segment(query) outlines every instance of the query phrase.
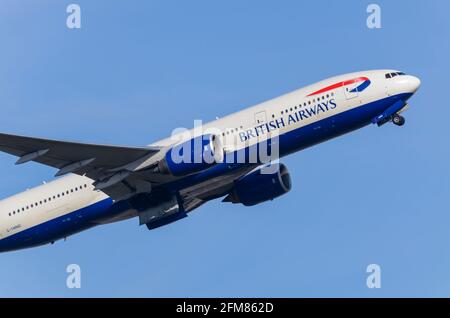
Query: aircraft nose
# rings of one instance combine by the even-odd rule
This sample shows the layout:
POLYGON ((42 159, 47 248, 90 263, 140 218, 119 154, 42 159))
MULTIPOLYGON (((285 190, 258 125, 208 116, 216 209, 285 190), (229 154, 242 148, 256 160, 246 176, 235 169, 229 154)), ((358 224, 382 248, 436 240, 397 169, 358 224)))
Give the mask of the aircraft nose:
POLYGON ((391 87, 391 92, 394 94, 405 94, 403 93, 413 94, 418 90, 421 84, 421 83, 420 79, 414 76, 410 75, 406 75, 402 76, 398 76, 394 78, 393 79, 391 87))
POLYGON ((415 93, 419 88, 421 84, 421 82, 419 78, 414 76, 409 76, 408 82, 412 93, 415 93))

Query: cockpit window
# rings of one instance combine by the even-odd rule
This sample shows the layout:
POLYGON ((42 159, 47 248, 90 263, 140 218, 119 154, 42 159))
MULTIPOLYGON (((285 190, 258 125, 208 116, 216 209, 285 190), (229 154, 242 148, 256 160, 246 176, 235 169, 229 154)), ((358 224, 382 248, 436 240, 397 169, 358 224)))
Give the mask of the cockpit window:
POLYGON ((394 77, 398 76, 402 76, 407 75, 403 72, 392 72, 394 73, 389 73, 385 74, 386 79, 394 78, 394 77))

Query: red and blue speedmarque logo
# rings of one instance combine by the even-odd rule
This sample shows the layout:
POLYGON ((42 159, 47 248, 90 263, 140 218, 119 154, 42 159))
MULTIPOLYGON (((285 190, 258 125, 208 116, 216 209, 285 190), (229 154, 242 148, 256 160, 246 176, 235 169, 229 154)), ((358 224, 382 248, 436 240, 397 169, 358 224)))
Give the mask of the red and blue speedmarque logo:
POLYGON ((354 84, 358 83, 362 83, 361 84, 354 88, 348 91, 351 93, 361 92, 365 90, 371 83, 371 81, 366 77, 359 77, 353 79, 344 81, 331 85, 307 95, 308 97, 324 93, 333 90, 337 88, 343 87, 354 84))

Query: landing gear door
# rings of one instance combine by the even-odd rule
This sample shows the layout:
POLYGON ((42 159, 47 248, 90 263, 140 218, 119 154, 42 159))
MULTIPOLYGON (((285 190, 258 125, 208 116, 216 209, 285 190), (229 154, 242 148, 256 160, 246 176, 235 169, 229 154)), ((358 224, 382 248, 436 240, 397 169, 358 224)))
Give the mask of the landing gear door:
POLYGON ((353 83, 343 82, 343 88, 346 99, 349 100, 358 97, 358 83, 353 83))

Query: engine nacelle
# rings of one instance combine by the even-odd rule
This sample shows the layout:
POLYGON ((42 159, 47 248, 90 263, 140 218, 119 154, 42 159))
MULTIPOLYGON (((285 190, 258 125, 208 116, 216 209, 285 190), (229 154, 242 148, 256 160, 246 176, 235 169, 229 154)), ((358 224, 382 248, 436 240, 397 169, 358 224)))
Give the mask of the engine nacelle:
POLYGON ((164 159, 159 162, 158 167, 161 172, 175 176, 184 176, 204 170, 219 162, 223 162, 224 156, 224 150, 219 138, 215 135, 202 135, 176 145, 166 152, 164 159))
POLYGON ((271 164, 273 165, 261 167, 237 180, 232 191, 224 200, 225 202, 240 203, 246 206, 251 206, 270 200, 272 200, 290 191, 291 189, 291 180, 290 175, 286 166, 282 164, 271 164))

